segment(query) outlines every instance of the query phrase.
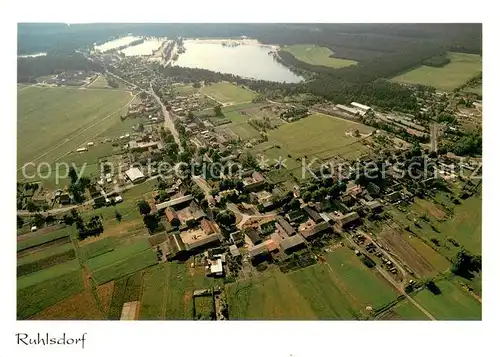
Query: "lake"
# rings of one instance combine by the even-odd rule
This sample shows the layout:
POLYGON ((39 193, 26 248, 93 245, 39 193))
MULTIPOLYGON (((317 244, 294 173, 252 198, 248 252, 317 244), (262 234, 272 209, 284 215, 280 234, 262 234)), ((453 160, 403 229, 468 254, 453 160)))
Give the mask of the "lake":
POLYGON ((119 38, 118 38, 104 43, 100 45, 93 47, 98 51, 103 52, 117 48, 121 46, 127 45, 132 42, 141 38, 142 37, 132 36, 127 36, 119 38))
POLYGON ((172 65, 183 67, 207 69, 216 72, 227 73, 237 75, 241 77, 279 82, 298 83, 304 79, 297 75, 285 66, 278 62, 268 53, 276 47, 262 45, 254 40, 236 41, 242 43, 235 47, 223 46, 221 40, 185 40, 184 45, 186 52, 179 55, 178 60, 172 65))
POLYGON ((161 47, 162 43, 168 39, 166 38, 149 38, 151 39, 146 39, 143 43, 133 46, 128 47, 120 51, 122 53, 126 56, 149 56, 153 54, 157 50, 161 47))
POLYGON ((18 58, 24 58, 37 57, 46 56, 47 54, 48 53, 44 53, 40 52, 40 53, 29 54, 23 55, 19 55, 18 58))

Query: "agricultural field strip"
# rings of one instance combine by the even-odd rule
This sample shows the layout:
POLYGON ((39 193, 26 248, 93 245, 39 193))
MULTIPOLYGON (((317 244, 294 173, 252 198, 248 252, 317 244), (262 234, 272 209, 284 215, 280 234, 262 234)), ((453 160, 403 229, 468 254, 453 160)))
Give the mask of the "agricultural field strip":
MULTIPOLYGON (((121 107, 117 110, 109 114, 102 118, 95 120, 88 125, 76 132, 59 144, 53 147, 49 150, 40 155, 34 159, 27 161, 36 161, 52 152, 62 146, 67 144, 70 141, 80 136, 81 134, 95 126, 101 123, 110 117, 121 111, 133 102, 137 96, 136 94, 128 103, 121 107)), ((101 133, 98 133, 82 141, 82 144, 86 144, 89 140, 99 135, 101 133)), ((56 161, 72 152, 74 150, 71 150, 57 158, 51 161, 56 161)), ((18 168, 18 172, 23 168, 18 168)), ((128 94, 132 95, 129 91, 128 94)), ((104 132, 105 130, 101 131, 104 132)))

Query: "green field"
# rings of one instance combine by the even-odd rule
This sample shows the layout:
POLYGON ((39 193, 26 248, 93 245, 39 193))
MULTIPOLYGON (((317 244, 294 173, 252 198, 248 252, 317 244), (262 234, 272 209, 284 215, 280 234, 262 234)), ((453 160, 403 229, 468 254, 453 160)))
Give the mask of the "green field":
POLYGON ((185 265, 174 263, 163 263, 151 269, 145 274, 144 279, 143 290, 141 302, 140 319, 145 320, 168 319, 174 320, 185 319, 189 320, 193 318, 192 303, 192 284, 185 265))
POLYGON ((26 287, 18 287, 17 294, 17 319, 25 319, 41 311, 42 310, 84 290, 82 274, 80 270, 73 270, 71 271, 65 271, 60 275, 52 279, 39 282, 26 287))
MULTIPOLYGON (((273 165, 281 157, 283 164, 281 171, 284 180, 291 174, 298 179, 302 179, 302 159, 306 157, 305 161, 306 165, 310 164, 314 158, 326 160, 338 155, 350 159, 356 158, 367 150, 359 141, 361 139, 346 135, 346 131, 353 131, 357 129, 363 134, 371 133, 374 129, 361 124, 356 123, 322 114, 314 114, 293 123, 284 124, 273 130, 267 132, 268 140, 255 146, 251 151, 259 158, 263 155, 269 165, 273 165)), ((322 161, 315 161, 314 165, 319 165, 322 161)), ((306 177, 311 176, 306 170, 306 177)))
POLYGON ((188 94, 193 93, 197 91, 198 90, 190 85, 186 85, 178 84, 177 85, 173 85, 173 90, 177 93, 182 95, 183 94, 188 94))
POLYGON ((340 68, 357 64, 357 62, 353 60, 343 59, 333 57, 334 54, 329 48, 306 44, 296 44, 294 45, 284 46, 283 50, 290 53, 300 61, 315 65, 325 66, 335 68, 340 68))
POLYGON ((253 138, 258 138, 260 135, 259 131, 257 130, 252 126, 246 122, 242 122, 244 123, 238 123, 230 124, 226 127, 228 128, 236 135, 240 138, 240 139, 245 140, 253 138))
MULTIPOLYGON (((416 201, 407 212, 403 213, 393 209, 391 213, 396 220, 400 222, 402 226, 411 225, 416 234, 430 246, 435 248, 438 252, 449 259, 453 258, 462 247, 469 251, 474 254, 481 254, 482 238, 481 228, 482 226, 482 201, 480 197, 473 196, 461 201, 461 204, 455 205, 448 200, 439 197, 443 195, 438 194, 439 202, 446 203, 446 206, 453 209, 452 216, 441 221, 432 216, 432 213, 436 208, 443 209, 431 201, 427 202, 427 207, 435 209, 429 210, 423 209, 421 205, 416 201), (413 225, 414 219, 418 219, 424 212, 430 219, 430 223, 424 222, 420 222, 421 228, 418 228, 413 225), (459 243, 461 247, 456 247, 447 240, 452 239, 459 243), (441 245, 435 246, 430 239, 437 239, 441 245), (432 229, 430 224, 434 225, 438 232, 432 229)), ((431 263, 437 267, 446 265, 438 262, 434 263, 427 255, 425 255, 431 263)))
POLYGON ((105 266, 99 269, 94 271, 94 278, 99 284, 103 284, 114 279, 139 271, 158 263, 156 255, 152 250, 146 250, 130 257, 105 266))
POLYGON ((251 102, 255 95, 252 91, 232 84, 227 82, 219 82, 201 88, 201 93, 213 98, 224 105, 234 104, 247 102, 251 102))
POLYGON ((17 148, 18 166, 30 161, 51 163, 58 158, 74 150, 89 141, 102 131, 113 125, 132 98, 129 93, 117 90, 94 90, 90 89, 29 87, 18 91, 18 110, 17 133, 19 139, 17 148))
POLYGON ((328 265, 314 265, 288 274, 284 274, 276 268, 270 268, 261 275, 226 286, 228 297, 230 319, 333 319, 337 320, 360 319, 368 317, 371 313, 365 308, 370 307, 375 311, 396 299, 398 295, 391 285, 375 272, 368 268, 355 256, 354 252, 346 248, 341 248, 329 254, 327 258, 328 265))
POLYGON ((114 282, 113 292, 110 303, 108 313, 108 320, 120 320, 122 310, 124 302, 138 301, 140 298, 142 282, 142 278, 145 273, 144 271, 141 271, 122 277, 118 279, 114 282))
POLYGON ((465 291, 458 286, 458 285, 446 280, 443 280, 436 283, 442 294, 436 295, 426 289, 419 292, 413 298, 433 315, 438 320, 481 320, 481 304, 465 291))
POLYGON ((482 70, 482 57, 479 55, 450 52, 448 54, 451 62, 444 66, 438 68, 423 65, 393 78, 392 80, 403 83, 412 84, 418 84, 432 86, 439 90, 451 91, 467 82, 471 78, 479 74, 482 70))
POLYGON ((18 252, 25 249, 33 247, 59 239, 65 237, 69 236, 70 232, 69 228, 65 227, 61 227, 61 228, 50 231, 51 232, 44 233, 40 231, 29 233, 25 235, 17 241, 17 250, 18 252))
POLYGON ((391 310, 397 315, 398 319, 407 320, 414 320, 423 321, 423 320, 427 321, 430 319, 423 312, 416 307, 412 303, 405 299, 391 310))
POLYGON ((105 76, 101 75, 99 75, 96 80, 94 80, 89 86, 88 84, 88 88, 109 88, 107 80, 105 76))
POLYGON ((370 306, 375 310, 380 308, 397 298, 398 294, 390 284, 373 268, 371 269, 365 266, 357 256, 349 248, 340 248, 331 253, 327 257, 328 265, 333 269, 334 282, 346 292, 357 305, 363 308, 370 306))
POLYGON ((317 318, 309 302, 300 293, 298 289, 289 276, 282 273, 273 267, 260 276, 244 281, 240 281, 227 287, 230 320, 244 319, 253 320, 263 319, 267 320, 282 319, 302 319, 313 320, 317 318))
POLYGON ((60 264, 35 272, 31 274, 20 277, 17 281, 17 289, 20 290, 25 288, 45 281, 49 281, 61 276, 69 272, 74 271, 80 271, 80 265, 77 259, 74 259, 67 262, 60 264))
POLYGON ((17 260, 17 266, 21 265, 31 263, 51 256, 70 251, 74 249, 73 243, 65 243, 65 244, 54 246, 56 247, 50 247, 46 249, 20 257, 17 260))
MULTIPOLYGON (((89 248, 85 248, 85 253, 88 254, 95 256, 87 261, 88 268, 92 270, 97 270, 109 265, 113 264, 121 260, 126 259, 142 252, 151 249, 147 240, 140 240, 129 245, 123 245, 115 248, 110 252, 98 255, 93 252, 91 248, 89 253, 89 248)), ((96 241, 98 242, 87 244, 92 246, 100 241, 96 241)))

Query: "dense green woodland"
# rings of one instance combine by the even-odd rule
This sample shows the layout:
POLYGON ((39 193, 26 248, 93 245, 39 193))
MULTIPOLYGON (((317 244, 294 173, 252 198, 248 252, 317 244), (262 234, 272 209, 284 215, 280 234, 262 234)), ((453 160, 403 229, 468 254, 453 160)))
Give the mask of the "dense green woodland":
POLYGON ((81 54, 76 53, 71 55, 59 54, 50 54, 46 56, 23 58, 18 58, 18 82, 23 83, 36 83, 36 78, 43 76, 50 75, 66 71, 79 70, 89 70, 99 71, 101 70, 101 66, 87 59, 81 54))
POLYGON ((124 24, 74 24, 70 26, 63 24, 44 24, 22 23, 18 25, 18 54, 39 52, 58 53, 69 53, 79 48, 90 47, 95 43, 101 43, 111 38, 129 33, 146 36, 189 37, 235 37, 243 35, 257 39, 264 43, 279 44, 314 43, 331 48, 339 56, 344 56, 340 52, 345 51, 359 58, 351 58, 359 61, 377 54, 399 52, 419 44, 432 44, 450 47, 457 52, 481 53, 482 33, 482 24, 142 24, 138 23, 124 24))

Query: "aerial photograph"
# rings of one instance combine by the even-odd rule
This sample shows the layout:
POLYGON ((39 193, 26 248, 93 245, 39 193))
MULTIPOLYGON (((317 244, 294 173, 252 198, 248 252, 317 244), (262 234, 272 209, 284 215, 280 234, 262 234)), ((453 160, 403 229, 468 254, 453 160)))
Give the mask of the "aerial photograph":
POLYGON ((17 252, 17 320, 418 320, 482 320, 482 23, 27 23, 17 23, 17 252))

